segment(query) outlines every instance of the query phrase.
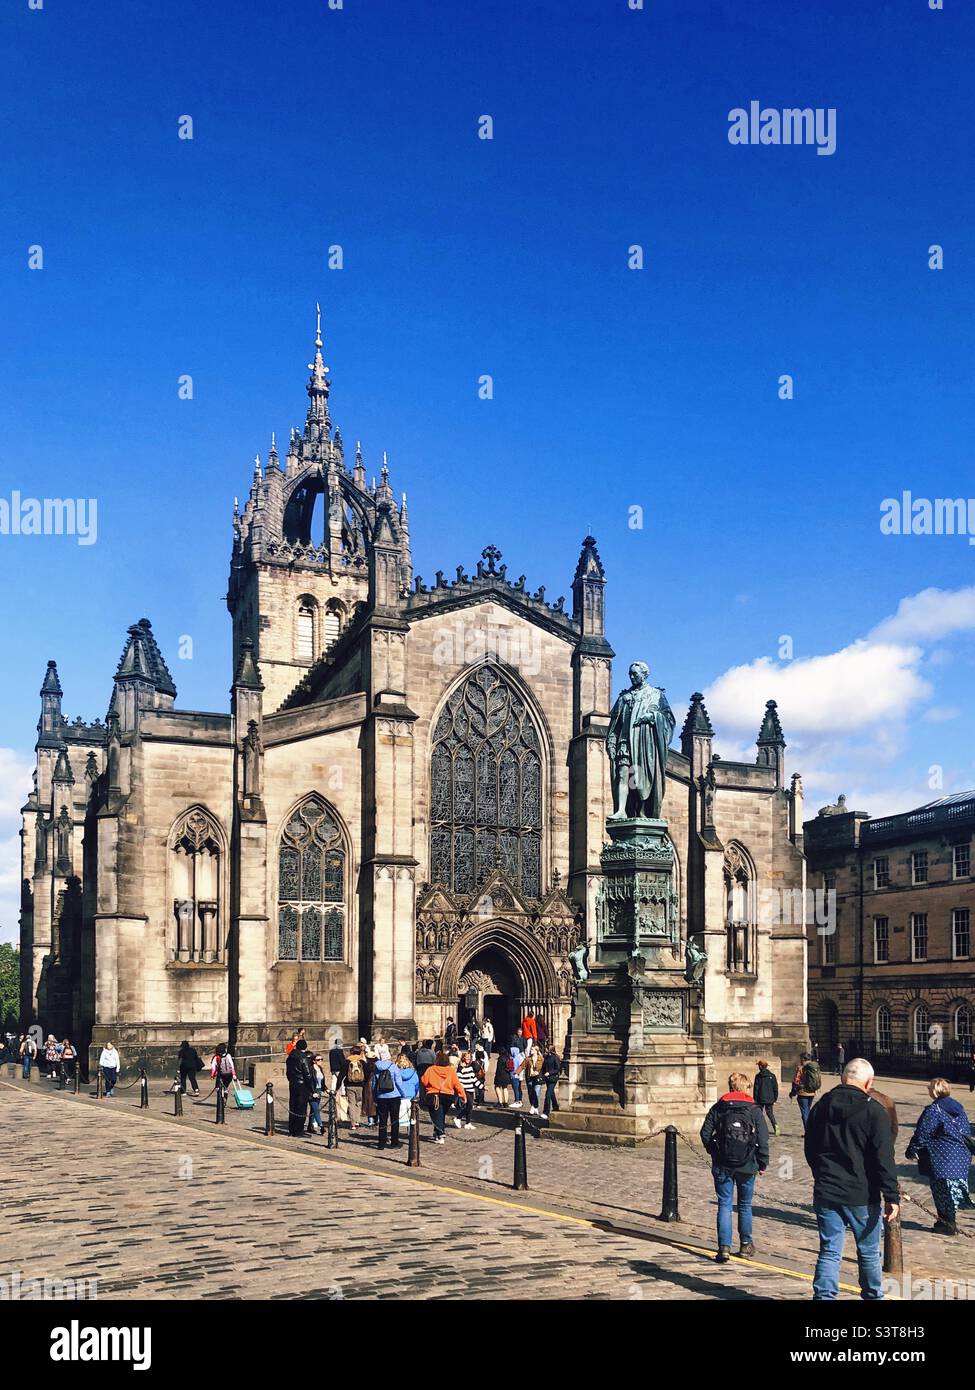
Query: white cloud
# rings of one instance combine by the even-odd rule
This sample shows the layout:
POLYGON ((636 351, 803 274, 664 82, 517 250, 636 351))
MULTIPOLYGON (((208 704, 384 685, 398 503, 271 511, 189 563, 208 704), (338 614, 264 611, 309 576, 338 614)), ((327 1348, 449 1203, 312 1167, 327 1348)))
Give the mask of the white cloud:
POLYGON ((776 699, 790 734, 830 734, 839 729, 850 731, 874 727, 883 722, 903 718, 912 707, 931 694, 931 686, 917 671, 923 652, 917 647, 860 640, 834 653, 779 664, 768 656, 725 672, 705 692, 706 705, 713 721, 733 730, 758 729, 767 699, 776 699))
POLYGON ((975 630, 975 585, 957 590, 947 590, 931 587, 901 600, 895 613, 881 622, 869 635, 869 641, 905 641, 932 642, 957 633, 975 630))
POLYGON ((950 721, 956 719, 960 716, 961 711, 958 707, 944 706, 931 706, 925 712, 923 717, 926 722, 938 723, 950 721))
POLYGON ((833 652, 781 663, 767 656, 723 672, 705 691, 705 701, 717 732, 714 747, 726 759, 754 762, 756 737, 767 699, 776 699, 788 747, 788 767, 803 772, 807 817, 843 792, 850 807, 878 815, 913 808, 950 791, 967 790, 972 784, 967 767, 955 766, 959 733, 945 729, 940 745, 947 757, 917 743, 917 720, 936 727, 957 719, 962 711, 949 702, 929 703, 935 694, 934 680, 950 667, 956 653, 945 639, 975 633, 975 586, 956 590, 930 588, 902 599, 895 613, 875 626, 867 635, 833 652), (930 789, 935 762, 944 788, 930 789))

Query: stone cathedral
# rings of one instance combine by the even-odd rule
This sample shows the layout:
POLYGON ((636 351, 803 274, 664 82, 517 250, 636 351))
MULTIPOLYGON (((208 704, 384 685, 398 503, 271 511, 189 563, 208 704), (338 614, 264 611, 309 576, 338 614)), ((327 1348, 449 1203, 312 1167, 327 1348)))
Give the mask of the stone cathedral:
MULTIPOLYGON (((350 461, 330 414, 331 383, 318 326, 303 432, 293 428, 283 461, 273 443, 241 509, 235 501, 228 593, 233 639, 229 712, 184 711, 148 619, 136 620, 126 634, 104 722, 65 719, 58 667, 50 661, 41 688, 35 785, 23 811, 22 993, 25 1019, 94 1049, 114 1037, 124 1057, 170 1074, 183 1037, 204 1050, 227 1038, 239 1056, 266 1054, 300 1025, 314 1042, 378 1033, 435 1036, 449 1018, 490 1017, 504 1039, 530 1006, 562 1047, 577 993, 570 954, 596 933, 612 792, 605 738, 614 697, 613 652, 604 633, 608 581, 591 535, 555 601, 488 544, 472 567, 414 574, 406 496, 396 499, 385 457, 371 482, 358 445, 350 461)), ((696 1009, 708 1031, 707 1055, 720 1070, 730 1059, 791 1058, 806 1038, 804 924, 764 923, 757 908, 760 885, 804 886, 801 782, 785 780, 785 742, 774 705, 755 713, 760 730, 755 762, 729 762, 712 755, 713 732, 701 697, 694 694, 676 747, 666 751, 665 821, 673 855, 675 952, 692 937, 707 956, 696 1009)), ((711 1070, 697 1077, 703 1101, 714 1090, 711 1070)), ((653 653, 655 674, 667 667, 663 652, 653 653)))

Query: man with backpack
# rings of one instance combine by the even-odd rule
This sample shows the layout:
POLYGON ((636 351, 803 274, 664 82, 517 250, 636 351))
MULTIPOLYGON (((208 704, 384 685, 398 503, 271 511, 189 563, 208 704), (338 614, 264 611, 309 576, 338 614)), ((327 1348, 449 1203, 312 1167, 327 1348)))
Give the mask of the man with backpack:
POLYGON ((718 1202, 717 1223, 718 1251, 715 1262, 724 1264, 731 1259, 732 1227, 732 1211, 736 1194, 740 1256, 747 1258, 754 1254, 752 1235, 752 1203, 756 1177, 765 1171, 769 1162, 769 1134, 763 1113, 750 1094, 748 1077, 741 1073, 732 1073, 729 1078, 729 1089, 708 1112, 700 1132, 700 1139, 712 1162, 712 1174, 718 1202))
POLYGON ((389 1047, 383 1043, 377 1046, 377 1057, 372 1076, 372 1087, 377 1106, 378 1122, 378 1149, 385 1149, 387 1145, 387 1129, 390 1135, 390 1147, 397 1148, 402 1146, 399 1139, 399 1122, 400 1102, 404 1095, 397 1083, 398 1073, 391 1060, 389 1047))
POLYGON ((808 1053, 801 1053, 799 1064, 796 1070, 790 1094, 797 1099, 804 1132, 806 1130, 809 1113, 816 1095, 822 1084, 822 1078, 819 1062, 808 1053))
POLYGON ((351 1048, 347 1058, 344 1076, 344 1085, 348 1111, 350 1131, 357 1131, 362 1113, 363 1094, 366 1072, 366 1060, 362 1043, 357 1043, 351 1048))

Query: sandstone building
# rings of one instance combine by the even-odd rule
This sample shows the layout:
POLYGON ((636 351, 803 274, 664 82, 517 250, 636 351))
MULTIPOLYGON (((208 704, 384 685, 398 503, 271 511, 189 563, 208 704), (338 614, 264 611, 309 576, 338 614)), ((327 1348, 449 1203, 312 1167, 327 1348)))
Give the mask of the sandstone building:
POLYGON ((848 809, 842 797, 804 826, 810 885, 836 891, 836 931, 825 935, 810 927, 810 1031, 827 1060, 835 1055, 837 1043, 856 1047, 883 1069, 921 1070, 970 1058, 975 1026, 975 957, 971 938, 975 902, 971 841, 975 828, 975 793, 947 796, 903 814, 877 818, 848 809))
MULTIPOLYGON (((239 1055, 265 1053, 300 1024, 314 1040, 376 1032, 434 1035, 469 1008, 507 1035, 530 1005, 562 1041, 574 992, 569 954, 592 928, 600 885, 600 856, 611 799, 604 733, 613 698, 612 651, 605 634, 606 578, 593 537, 585 537, 565 595, 551 600, 488 544, 473 569, 438 570, 428 583, 414 573, 406 497, 395 497, 386 460, 371 483, 358 445, 350 462, 329 410, 331 384, 318 331, 303 432, 293 430, 283 461, 273 444, 241 510, 235 505, 228 596, 234 643, 229 712, 204 713, 177 709, 175 685, 146 618, 129 627, 104 722, 65 721, 58 670, 51 661, 42 686, 35 788, 24 808, 22 944, 24 1013, 88 1046, 116 1037, 124 1053, 171 1071, 174 1048, 187 1036, 203 1049, 228 1036, 239 1055)), ((713 732, 701 696, 695 696, 670 761, 663 813, 676 852, 681 941, 690 933, 708 950, 703 1006, 716 1058, 792 1055, 806 1036, 804 926, 759 921, 759 886, 803 887, 801 784, 784 773, 785 744, 773 704, 765 711, 754 764, 712 757, 713 732)))

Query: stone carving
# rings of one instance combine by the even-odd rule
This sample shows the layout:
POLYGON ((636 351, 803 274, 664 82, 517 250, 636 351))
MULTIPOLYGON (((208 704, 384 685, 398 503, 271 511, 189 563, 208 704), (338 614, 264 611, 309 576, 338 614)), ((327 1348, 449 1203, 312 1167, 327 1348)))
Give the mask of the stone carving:
POLYGON ((577 983, 584 981, 589 977, 588 965, 589 943, 587 941, 582 943, 574 950, 569 953, 569 959, 574 978, 577 983))
POLYGON ((685 954, 685 979, 692 985, 700 984, 703 978, 708 957, 703 948, 697 944, 694 938, 689 938, 686 945, 685 954))
POLYGON ((634 662, 628 670, 632 685, 617 698, 612 711, 606 739, 608 755, 611 763, 614 809, 611 819, 644 818, 659 819, 663 799, 667 754, 676 721, 663 690, 649 683, 649 666, 643 662, 634 662))
POLYGON ((621 1002, 617 999, 610 997, 590 996, 591 1002, 591 1017, 593 1025, 609 1028, 616 1027, 621 1018, 622 1011, 621 1002))
POLYGON ((644 993, 643 1006, 643 1019, 644 1027, 650 1029, 657 1027, 684 1027, 683 998, 679 991, 651 991, 644 993))

